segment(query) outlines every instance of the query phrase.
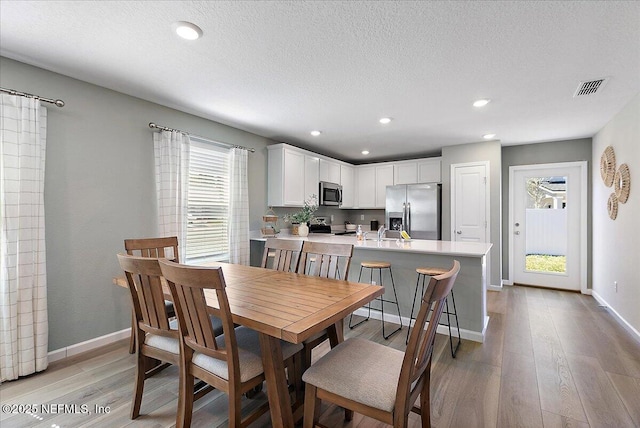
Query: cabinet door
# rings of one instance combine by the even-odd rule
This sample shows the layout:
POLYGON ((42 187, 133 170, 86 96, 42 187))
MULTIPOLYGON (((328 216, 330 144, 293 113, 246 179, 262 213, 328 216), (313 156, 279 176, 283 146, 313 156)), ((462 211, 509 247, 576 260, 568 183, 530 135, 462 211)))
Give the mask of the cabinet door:
POLYGON ((305 176, 304 172, 305 162, 305 155, 302 153, 287 149, 285 149, 284 154, 283 195, 284 205, 302 206, 304 204, 305 194, 305 176))
POLYGON ((365 167, 358 167, 356 170, 356 182, 357 180, 356 189, 357 189, 356 196, 356 206, 359 208, 374 208, 376 197, 375 182, 376 170, 374 166, 367 166, 365 167))
POLYGON ((305 199, 308 199, 311 195, 315 195, 319 200, 319 163, 320 159, 317 157, 305 155, 305 167, 304 176, 305 174, 304 191, 305 199))
POLYGON ((423 159, 419 160, 417 165, 418 171, 418 183, 441 182, 441 158, 437 158, 429 159, 423 159))
POLYGON ((394 168, 392 164, 388 165, 383 165, 375 167, 375 208, 385 208, 386 200, 386 186, 393 185, 394 175, 394 168))
POLYGON ((320 159, 320 181, 324 181, 334 183, 340 183, 340 164, 336 162, 329 161, 324 159, 320 159))
POLYGON ((341 179, 340 183, 343 189, 342 196, 342 203, 341 208, 353 208, 354 206, 355 176, 353 167, 344 165, 340 165, 340 177, 341 179))
POLYGON ((394 164, 394 185, 403 184, 413 184, 418 183, 418 161, 412 161, 410 162, 399 162, 394 164))

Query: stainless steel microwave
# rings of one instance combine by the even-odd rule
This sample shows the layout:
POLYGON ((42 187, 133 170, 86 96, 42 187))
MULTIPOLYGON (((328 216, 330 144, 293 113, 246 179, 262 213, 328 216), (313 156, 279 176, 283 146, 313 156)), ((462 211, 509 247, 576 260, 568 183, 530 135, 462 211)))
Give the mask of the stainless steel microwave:
POLYGON ((340 206, 342 203, 342 186, 338 184, 334 183, 327 182, 321 181, 319 184, 319 204, 322 206, 340 206))

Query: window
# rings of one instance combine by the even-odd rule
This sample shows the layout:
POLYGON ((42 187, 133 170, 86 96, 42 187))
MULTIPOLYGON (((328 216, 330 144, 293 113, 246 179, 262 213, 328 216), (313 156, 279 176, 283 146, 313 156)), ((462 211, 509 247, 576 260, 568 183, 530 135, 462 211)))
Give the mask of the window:
POLYGON ((187 228, 185 262, 226 261, 229 257, 228 227, 229 219, 229 175, 228 150, 195 140, 192 136, 190 150, 188 191, 187 228))

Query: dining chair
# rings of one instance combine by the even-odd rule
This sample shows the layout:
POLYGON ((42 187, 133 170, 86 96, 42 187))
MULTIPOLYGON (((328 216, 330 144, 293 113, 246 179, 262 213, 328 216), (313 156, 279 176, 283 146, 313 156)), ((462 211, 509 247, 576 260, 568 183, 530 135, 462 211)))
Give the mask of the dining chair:
MULTIPOLYGON (((178 241, 177 237, 172 237, 147 238, 135 239, 124 239, 125 252, 129 255, 136 255, 142 257, 167 258, 179 262, 178 241)), ((132 316, 132 331, 130 337, 129 353, 134 354, 136 347, 134 329, 135 320, 132 316)), ((173 305, 171 301, 166 300, 165 304, 170 317, 175 316, 173 305)))
MULTIPOLYGON (((353 252, 353 244, 348 244, 326 243, 311 241, 305 241, 303 245, 298 266, 297 273, 325 278, 336 279, 346 279, 347 277, 353 252)), ((311 363, 312 350, 330 337, 326 330, 315 334, 308 339, 304 341, 304 368, 309 367, 311 363)), ((337 345, 337 343, 331 343, 332 347, 337 345)))
MULTIPOLYGON (((242 326, 235 328, 229 303, 222 269, 218 267, 199 267, 183 265, 163 259, 159 261, 162 273, 168 283, 175 305, 179 325, 181 358, 180 371, 179 404, 176 427, 189 427, 191 423, 194 396, 188 392, 197 378, 222 391, 229 395, 229 427, 245 427, 251 423, 268 410, 268 402, 258 407, 243 419, 241 413, 241 398, 243 394, 253 389, 265 381, 258 332, 242 326), (219 309, 218 314, 222 322, 224 334, 215 338, 210 323, 202 322, 209 314, 205 293, 216 297, 219 309)), ((284 364, 289 364, 289 360, 298 357, 303 345, 281 341, 284 364)))
POLYGON ((302 249, 303 241, 286 239, 268 238, 265 243, 261 266, 261 267, 274 269, 280 271, 291 272, 295 272, 298 266, 300 255, 302 249))
POLYGON ((432 276, 422 299, 420 309, 405 352, 360 338, 351 338, 329 351, 304 373, 303 380, 306 384, 304 418, 304 428, 311 428, 318 422, 320 401, 325 400, 345 408, 345 420, 351 420, 354 411, 376 419, 397 428, 407 428, 410 410, 421 414, 421 427, 430 427, 430 375, 433 350, 438 321, 443 311, 445 300, 452 288, 460 268, 459 262, 455 260, 452 269, 442 275, 432 276), (420 407, 414 406, 420 396, 420 407))
POLYGON ((162 274, 157 258, 132 256, 118 253, 118 259, 121 267, 125 273, 133 307, 134 321, 134 330, 137 359, 133 398, 130 415, 131 419, 135 419, 139 416, 145 380, 172 364, 176 365, 180 364, 180 357, 178 323, 176 319, 170 320, 165 305, 161 278, 162 274))

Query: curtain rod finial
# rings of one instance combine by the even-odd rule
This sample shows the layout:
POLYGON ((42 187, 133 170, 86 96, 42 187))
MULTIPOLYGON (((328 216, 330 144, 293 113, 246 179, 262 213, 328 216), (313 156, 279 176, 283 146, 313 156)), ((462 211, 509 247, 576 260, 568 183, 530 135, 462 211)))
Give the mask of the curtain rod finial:
POLYGON ((65 106, 65 102, 59 99, 58 98, 55 102, 55 105, 58 107, 63 107, 65 106))

